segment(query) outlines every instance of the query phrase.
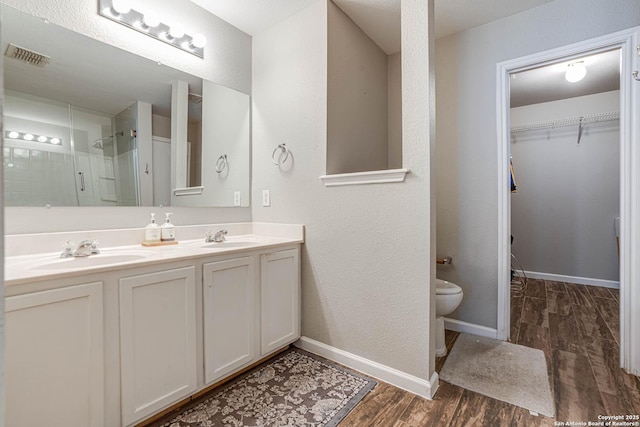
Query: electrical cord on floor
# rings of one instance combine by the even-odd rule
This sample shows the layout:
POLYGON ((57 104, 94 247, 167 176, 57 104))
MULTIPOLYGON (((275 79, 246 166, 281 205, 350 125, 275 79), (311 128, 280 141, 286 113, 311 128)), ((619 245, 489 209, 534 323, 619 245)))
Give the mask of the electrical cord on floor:
POLYGON ((521 264, 515 255, 512 252, 511 256, 512 260, 511 267, 511 281, 510 288, 512 296, 519 297, 523 296, 526 291, 527 287, 527 283, 528 279, 524 270, 521 264), (513 266, 515 261, 516 267, 513 266), (520 273, 517 276, 516 273, 520 273))

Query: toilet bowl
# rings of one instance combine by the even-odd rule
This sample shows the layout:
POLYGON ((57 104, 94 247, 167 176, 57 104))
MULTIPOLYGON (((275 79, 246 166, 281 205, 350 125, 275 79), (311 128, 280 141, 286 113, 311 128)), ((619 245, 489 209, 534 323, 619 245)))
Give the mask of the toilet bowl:
POLYGON ((463 291, 458 285, 441 279, 436 279, 436 357, 441 357, 447 354, 447 352, 444 335, 444 321, 443 316, 447 315, 454 311, 459 305, 463 298, 463 291))

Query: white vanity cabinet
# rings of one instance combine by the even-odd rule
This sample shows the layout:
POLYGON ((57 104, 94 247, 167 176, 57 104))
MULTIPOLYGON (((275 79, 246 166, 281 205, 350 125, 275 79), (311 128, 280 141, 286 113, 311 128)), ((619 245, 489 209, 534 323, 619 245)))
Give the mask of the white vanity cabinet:
POLYGON ((121 395, 122 424, 126 426, 147 417, 193 393, 197 390, 196 346, 196 293, 195 266, 190 266, 128 277, 119 279, 120 321, 121 395))
MULTIPOLYGON (((29 259, 11 259, 5 278, 6 306, 5 345, 6 427, 40 426, 55 427, 130 427, 224 380, 290 344, 300 337, 300 244, 303 240, 301 227, 289 237, 268 237, 253 234, 244 241, 215 245, 189 244, 146 251, 140 262, 101 266, 99 262, 110 251, 106 250, 95 258, 60 260, 57 254, 51 255, 42 269, 24 267, 29 259), (86 260, 91 267, 62 269, 63 264, 74 266, 86 260)), ((280 226, 261 226, 279 232, 280 226)), ((43 256, 39 254, 32 262, 42 262, 43 256)))
POLYGON ((262 254, 260 260, 261 282, 261 354, 265 355, 297 340, 300 336, 300 271, 299 248, 291 249, 262 254))
POLYGON ((5 385, 6 407, 5 422, 8 427, 37 426, 58 427, 96 427, 104 425, 103 302, 103 282, 93 282, 9 297, 5 301, 5 385))
POLYGON ((256 265, 254 255, 203 264, 203 296, 205 385, 211 384, 256 360, 259 334, 259 296, 255 271, 256 265))

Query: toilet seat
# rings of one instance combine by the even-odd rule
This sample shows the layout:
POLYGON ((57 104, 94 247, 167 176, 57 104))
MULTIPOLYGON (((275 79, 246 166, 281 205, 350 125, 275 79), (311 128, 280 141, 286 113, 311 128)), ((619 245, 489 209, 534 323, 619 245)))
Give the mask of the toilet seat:
POLYGON ((438 279, 436 286, 436 295, 452 295, 457 294, 462 292, 461 287, 455 284, 442 280, 438 279))

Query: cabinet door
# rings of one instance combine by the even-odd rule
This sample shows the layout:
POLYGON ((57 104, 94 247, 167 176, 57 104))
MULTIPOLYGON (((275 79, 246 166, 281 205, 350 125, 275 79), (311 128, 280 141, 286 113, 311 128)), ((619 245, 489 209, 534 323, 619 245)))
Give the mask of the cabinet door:
POLYGON ((120 286, 121 393, 123 425, 129 425, 189 395, 196 390, 196 324, 195 267, 187 267, 120 279, 120 286))
POLYGON ((80 285, 6 298, 5 317, 5 344, 6 426, 11 427, 33 426, 62 427, 97 427, 103 425, 104 405, 103 320, 103 305, 102 282, 80 285))
POLYGON ((261 352, 263 356, 300 338, 300 290, 299 249, 293 249, 266 254, 261 256, 261 352))
POLYGON ((204 318, 205 382, 209 384, 254 361, 256 357, 256 344, 258 325, 257 284, 254 273, 255 265, 253 256, 208 263, 203 266, 204 318))

